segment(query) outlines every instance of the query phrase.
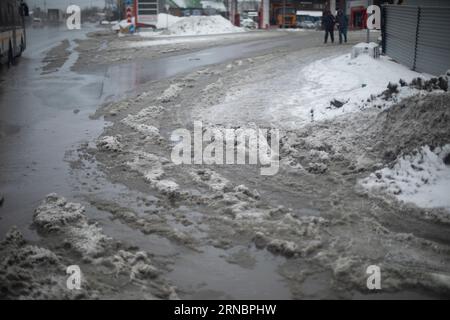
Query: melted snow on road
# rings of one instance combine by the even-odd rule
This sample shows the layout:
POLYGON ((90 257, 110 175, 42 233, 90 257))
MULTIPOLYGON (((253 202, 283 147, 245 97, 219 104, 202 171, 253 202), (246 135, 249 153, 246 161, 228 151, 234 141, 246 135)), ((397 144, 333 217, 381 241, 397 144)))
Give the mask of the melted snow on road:
MULTIPOLYGON (((386 89, 386 85, 390 82, 395 83, 402 79, 408 82, 419 76, 426 76, 410 70, 406 67, 395 62, 385 56, 375 59, 367 55, 361 55, 352 60, 350 54, 324 59, 312 63, 299 72, 305 77, 306 84, 294 93, 290 100, 297 101, 298 105, 293 111, 306 117, 310 116, 311 110, 314 110, 314 120, 328 119, 341 114, 360 110, 363 104, 386 89), (334 98, 344 104, 341 108, 329 104, 334 98)), ((398 101, 417 92, 405 88, 399 92, 398 101)))
MULTIPOLYGON (((296 61, 280 63, 276 75, 268 74, 262 79, 254 79, 249 75, 245 78, 250 81, 237 83, 232 89, 227 92, 225 98, 213 108, 210 119, 206 116, 210 122, 215 122, 218 118, 230 123, 242 120, 243 110, 253 110, 252 117, 257 114, 260 119, 274 125, 286 128, 297 128, 315 121, 328 120, 340 115, 356 112, 371 107, 385 109, 401 100, 420 92, 414 88, 396 85, 395 92, 387 97, 383 94, 390 82, 397 83, 401 79, 408 83, 414 79, 420 77, 428 80, 428 76, 413 71, 384 57, 377 59, 362 55, 352 60, 349 54, 316 60, 306 65, 296 61), (331 104, 335 100, 339 106, 331 104)), ((321 53, 316 53, 319 58, 321 53)))

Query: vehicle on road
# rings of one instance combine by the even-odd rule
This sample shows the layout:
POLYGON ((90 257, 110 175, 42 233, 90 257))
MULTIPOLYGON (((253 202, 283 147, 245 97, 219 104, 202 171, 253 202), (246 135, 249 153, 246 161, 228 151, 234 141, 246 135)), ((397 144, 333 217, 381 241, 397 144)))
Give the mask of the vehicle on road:
POLYGON ((242 27, 250 29, 255 29, 257 28, 257 24, 253 19, 249 18, 244 18, 246 19, 241 19, 241 23, 240 21, 241 27, 242 27))
POLYGON ((321 29, 321 27, 322 11, 312 11, 298 10, 296 13, 297 25, 298 27, 308 29, 317 29, 317 30, 321 29))
POLYGON ((33 18, 32 25, 33 28, 40 28, 44 27, 44 26, 43 22, 41 18, 33 18))
POLYGON ((281 28, 293 28, 297 27, 296 9, 291 5, 282 6, 277 4, 273 4, 272 7, 273 12, 273 16, 275 19, 275 24, 279 26, 281 28))
POLYGON ((316 24, 314 22, 310 21, 301 21, 297 23, 297 26, 304 29, 316 29, 316 24))
POLYGON ((16 0, 2 0, 0 3, 0 64, 7 63, 9 66, 14 64, 15 58, 20 56, 26 48, 26 36, 24 20, 24 16, 28 15, 28 8, 24 9, 23 5, 16 0))

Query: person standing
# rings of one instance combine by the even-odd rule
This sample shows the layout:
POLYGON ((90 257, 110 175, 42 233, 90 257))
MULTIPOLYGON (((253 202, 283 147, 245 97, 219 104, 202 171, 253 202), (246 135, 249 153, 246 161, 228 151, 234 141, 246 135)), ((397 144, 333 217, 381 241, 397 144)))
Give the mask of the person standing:
POLYGON ((344 14, 342 10, 338 10, 338 15, 337 13, 336 21, 338 25, 339 37, 339 41, 341 45, 343 41, 343 38, 346 44, 347 42, 347 37, 348 23, 348 19, 346 15, 344 14))
POLYGON ((332 14, 331 11, 327 10, 325 13, 325 14, 322 19, 322 23, 325 30, 325 36, 324 43, 326 44, 328 40, 328 36, 330 36, 331 42, 334 43, 334 34, 335 18, 332 14))

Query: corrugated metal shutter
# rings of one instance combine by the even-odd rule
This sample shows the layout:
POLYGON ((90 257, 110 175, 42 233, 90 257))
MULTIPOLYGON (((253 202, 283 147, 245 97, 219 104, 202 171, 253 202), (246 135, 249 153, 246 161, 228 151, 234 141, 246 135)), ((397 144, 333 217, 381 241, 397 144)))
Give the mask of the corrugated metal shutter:
POLYGON ((417 21, 417 17, 418 7, 386 6, 385 23, 386 28, 385 33, 385 50, 386 54, 395 60, 411 68, 414 68, 414 55, 416 39, 417 21))
POLYGON ((450 69, 450 8, 401 6, 387 5, 384 10, 384 52, 390 57, 414 70, 435 75, 439 75, 450 69))
POLYGON ((416 58, 416 70, 420 72, 424 72, 436 75, 442 74, 450 68, 450 8, 427 8, 423 7, 421 9, 416 58))

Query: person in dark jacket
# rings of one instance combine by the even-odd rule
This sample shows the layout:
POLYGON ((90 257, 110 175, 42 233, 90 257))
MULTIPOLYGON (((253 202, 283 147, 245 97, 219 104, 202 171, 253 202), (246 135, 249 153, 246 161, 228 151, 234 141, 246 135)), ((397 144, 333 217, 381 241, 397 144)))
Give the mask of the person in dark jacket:
POLYGON ((325 38, 324 43, 326 44, 328 40, 328 36, 330 36, 332 44, 333 42, 334 44, 334 33, 335 19, 333 15, 332 16, 331 11, 327 10, 322 18, 322 23, 323 27, 325 30, 325 38))
POLYGON ((346 15, 344 14, 342 10, 339 10, 337 15, 336 17, 336 21, 338 25, 339 36, 339 40, 340 44, 342 44, 344 38, 346 44, 347 42, 347 37, 348 23, 348 19, 346 15))

